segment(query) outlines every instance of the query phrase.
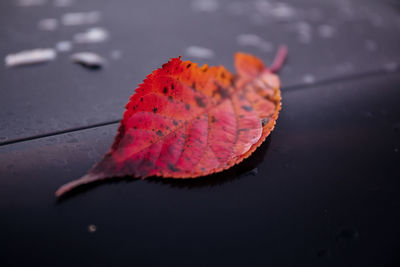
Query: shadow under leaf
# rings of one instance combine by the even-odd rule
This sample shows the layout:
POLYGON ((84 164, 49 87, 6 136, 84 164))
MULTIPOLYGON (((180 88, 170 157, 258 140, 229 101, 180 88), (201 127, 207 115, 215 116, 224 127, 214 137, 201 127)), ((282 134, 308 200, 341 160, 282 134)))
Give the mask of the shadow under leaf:
MULTIPOLYGON (((150 177, 144 180, 151 183, 161 183, 176 188, 187 189, 219 186, 246 176, 255 176, 258 172, 256 168, 263 161, 271 141, 271 136, 269 136, 265 142, 248 158, 244 160, 240 163, 222 172, 202 177, 190 179, 176 179, 170 178, 150 177)), ((112 177, 102 180, 79 186, 66 193, 57 199, 57 203, 61 203, 68 199, 87 192, 94 188, 105 184, 128 183, 134 182, 140 180, 140 178, 135 178, 131 176, 126 176, 122 177, 112 177)))

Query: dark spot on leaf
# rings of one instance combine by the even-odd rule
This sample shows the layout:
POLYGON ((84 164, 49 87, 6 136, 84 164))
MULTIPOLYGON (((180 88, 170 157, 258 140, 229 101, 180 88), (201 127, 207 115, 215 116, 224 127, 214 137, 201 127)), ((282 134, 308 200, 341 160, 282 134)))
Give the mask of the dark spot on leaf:
POLYGON ((254 109, 250 106, 242 106, 242 110, 243 109, 247 111, 251 111, 254 109))
POLYGON ((163 136, 162 131, 161 130, 157 130, 156 134, 159 136, 163 136))
POLYGON ((190 62, 187 66, 188 69, 191 65, 191 64, 190 62))
POLYGON ((211 118, 211 122, 214 123, 216 122, 216 119, 213 115, 211 118))
POLYGON ((190 110, 190 105, 186 103, 185 106, 186 110, 190 110))
POLYGON ((176 127, 178 124, 179 123, 175 120, 173 120, 173 123, 176 127))
POLYGON ((262 119, 261 120, 262 126, 264 126, 269 122, 269 118, 267 117, 262 119))
POLYGON ((249 129, 247 128, 242 128, 237 130, 239 131, 237 132, 245 131, 249 131, 249 129))
POLYGON ((171 89, 174 90, 174 84, 171 84, 171 89))
POLYGON ((204 102, 202 97, 196 96, 195 99, 196 102, 199 107, 204 107, 206 106, 205 102, 204 102))
POLYGON ((168 96, 168 100, 171 101, 173 100, 172 96, 168 96))
POLYGON ((141 96, 140 101, 143 102, 143 97, 142 98, 141 96))
POLYGON ((218 95, 220 95, 221 98, 226 98, 230 96, 228 95, 230 95, 228 90, 222 87, 218 84, 214 84, 216 85, 216 89, 213 93, 213 96, 218 95))
POLYGON ((180 170, 171 164, 169 164, 167 165, 169 169, 173 172, 177 172, 180 170))
POLYGON ((158 109, 159 108, 155 107, 153 109, 153 113, 156 113, 158 109))
POLYGON ((168 93, 168 88, 166 87, 163 88, 163 93, 166 94, 168 93))

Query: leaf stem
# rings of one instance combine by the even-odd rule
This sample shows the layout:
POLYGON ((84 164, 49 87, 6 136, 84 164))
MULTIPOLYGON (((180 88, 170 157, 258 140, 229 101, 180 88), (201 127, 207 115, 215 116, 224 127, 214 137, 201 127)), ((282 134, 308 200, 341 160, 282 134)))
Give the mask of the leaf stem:
POLYGON ((86 184, 103 179, 105 177, 101 174, 93 174, 89 173, 78 179, 70 182, 61 186, 55 193, 55 197, 59 197, 69 191, 79 186, 86 184))
POLYGON ((269 70, 273 73, 277 73, 282 67, 286 59, 288 54, 288 50, 286 46, 284 45, 280 45, 278 49, 277 53, 273 61, 273 62, 269 68, 269 70))

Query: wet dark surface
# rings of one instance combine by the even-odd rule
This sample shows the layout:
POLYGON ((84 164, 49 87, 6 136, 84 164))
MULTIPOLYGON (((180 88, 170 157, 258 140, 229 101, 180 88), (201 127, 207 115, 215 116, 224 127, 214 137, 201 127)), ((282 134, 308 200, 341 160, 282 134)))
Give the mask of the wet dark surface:
POLYGON ((34 7, 17 7, 12 1, 0 3, 0 52, 2 56, 24 49, 53 46, 58 41, 71 39, 73 34, 91 26, 60 26, 54 33, 37 30, 36 21, 48 17, 58 17, 65 12, 100 10, 104 18, 96 25, 108 29, 111 37, 107 42, 88 45, 75 45, 72 51, 60 54, 55 61, 42 65, 0 70, 0 143, 0 254, 0 266, 233 266, 399 266, 400 232, 400 108, 400 76, 395 66, 400 60, 400 25, 399 8, 395 1, 287 1, 296 12, 287 22, 253 15, 263 12, 261 1, 220 1, 216 11, 202 12, 194 10, 190 1, 77 1, 69 7, 56 9, 50 3, 34 7), (82 188, 58 202, 53 193, 62 184, 82 175, 105 153, 112 142, 118 124, 91 127, 121 118, 123 106, 138 83, 151 71, 172 56, 185 55, 185 48, 193 45, 213 49, 214 58, 193 60, 226 65, 232 69, 232 54, 238 50, 253 52, 269 63, 274 52, 262 52, 258 48, 242 47, 236 43, 237 34, 253 33, 272 43, 273 48, 284 42, 290 47, 290 58, 282 72, 283 108, 274 131, 265 144, 250 158, 226 172, 199 179, 182 181, 155 179, 144 180, 120 179, 82 188), (87 70, 70 62, 69 55, 81 51, 94 51, 108 59, 108 64, 99 71, 87 70), (312 26, 312 40, 306 44, 291 27, 305 21, 312 26), (330 38, 318 36, 318 27, 322 25, 333 25, 336 33, 330 38), (110 54, 114 49, 121 52, 121 59, 112 59, 110 54), (19 138, 32 139, 10 144, 3 144, 19 138), (63 133, 69 129, 82 126, 89 128, 63 133), (50 135, 43 138, 33 138, 39 134, 50 135))

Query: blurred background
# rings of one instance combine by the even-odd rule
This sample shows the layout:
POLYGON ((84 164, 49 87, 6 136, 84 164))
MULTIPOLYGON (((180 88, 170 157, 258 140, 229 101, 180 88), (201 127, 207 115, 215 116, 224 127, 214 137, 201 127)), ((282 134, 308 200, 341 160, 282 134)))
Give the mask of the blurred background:
POLYGON ((50 265, 71 266, 112 266, 119 265, 162 266, 193 265, 200 266, 259 265, 288 266, 399 266, 400 230, 399 136, 400 128, 399 86, 400 40, 400 4, 394 0, 158 0, 1 0, 0 5, 0 55, 5 60, 0 70, 0 227, 2 266, 50 265), (223 65, 233 72, 233 54, 238 51, 253 53, 269 65, 281 43, 289 48, 289 58, 279 74, 282 81, 283 107, 276 129, 256 155, 228 172, 192 182, 148 181, 106 183, 60 202, 54 200, 53 193, 59 185, 80 176, 96 162, 111 144, 128 98, 146 75, 173 57, 211 65, 223 65))

